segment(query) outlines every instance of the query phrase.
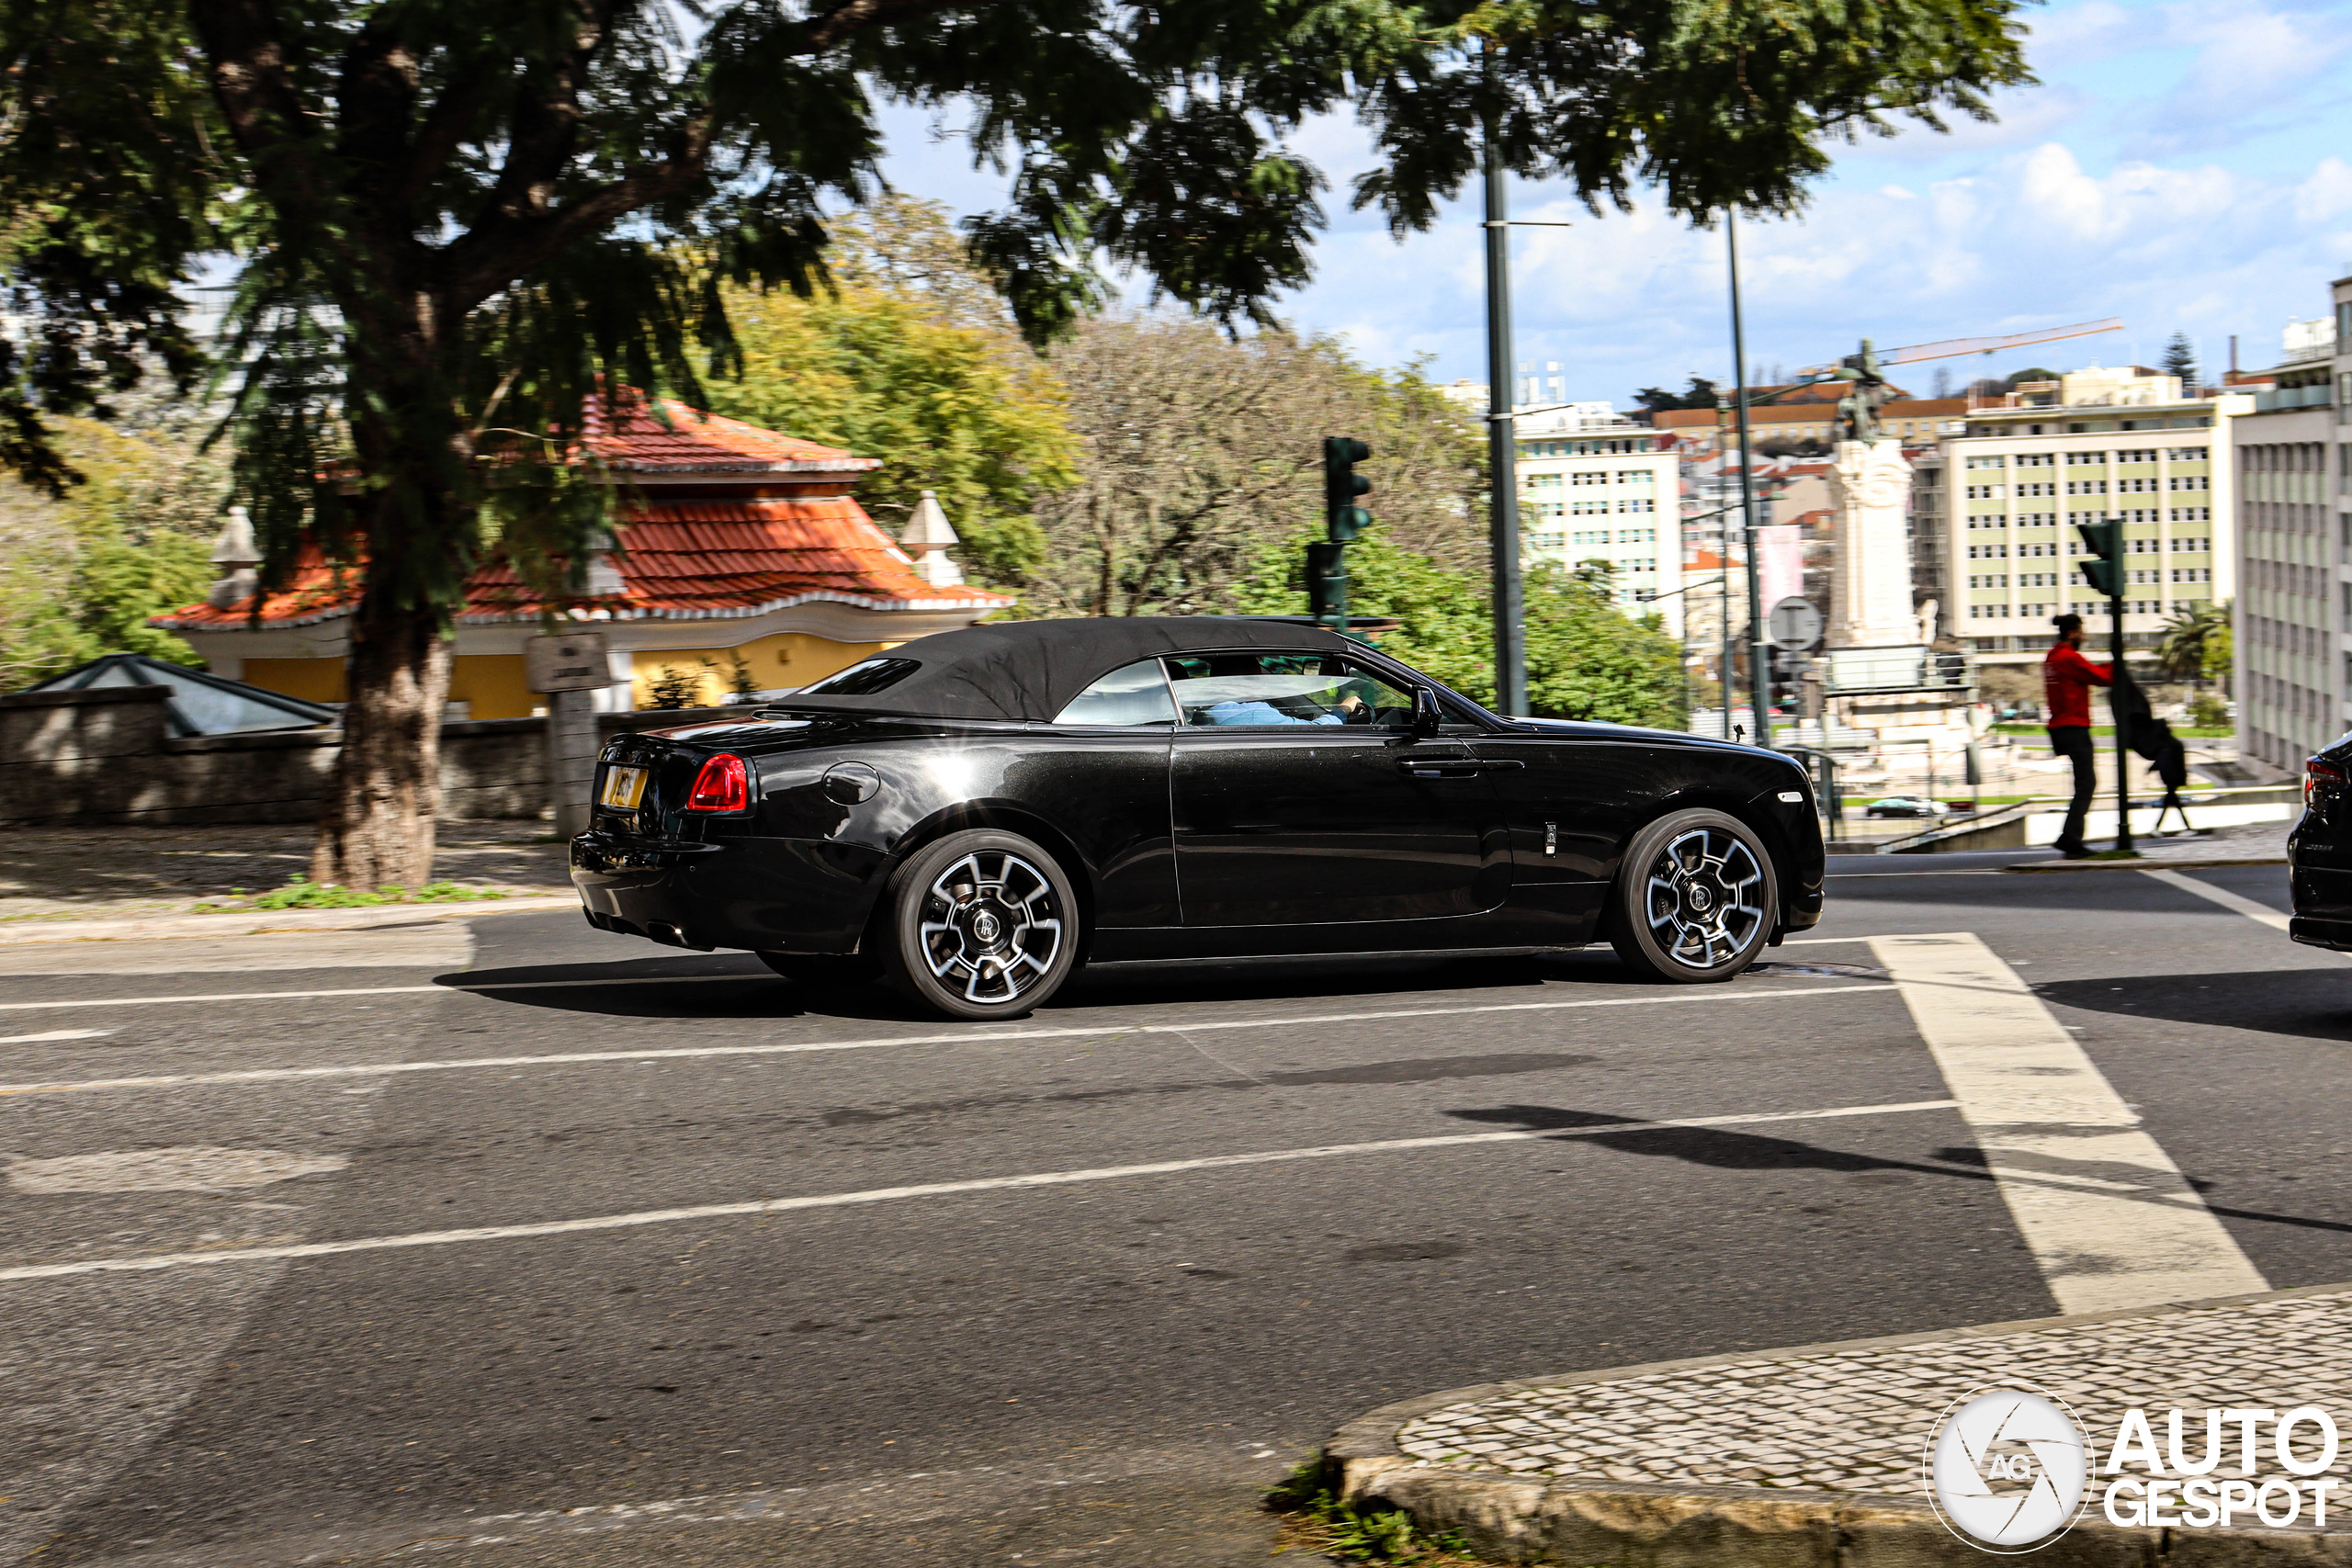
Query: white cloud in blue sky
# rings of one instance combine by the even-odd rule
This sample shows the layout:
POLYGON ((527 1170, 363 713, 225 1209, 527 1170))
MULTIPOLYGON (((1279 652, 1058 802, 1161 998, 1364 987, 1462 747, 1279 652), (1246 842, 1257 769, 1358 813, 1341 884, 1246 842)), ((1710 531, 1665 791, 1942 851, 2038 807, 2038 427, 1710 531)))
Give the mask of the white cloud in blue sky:
MULTIPOLYGON (((1865 333, 1887 346, 2122 316, 2126 332, 1951 366, 1959 377, 2044 363, 2152 361, 2174 330, 2188 332, 2210 370, 2222 367, 2233 333, 2246 365, 2270 363, 2286 320, 2324 312, 2327 282, 2352 271, 2352 9, 2289 0, 2074 0, 2032 11, 2029 57, 2041 85, 2000 96, 1998 124, 1960 123, 1948 137, 1917 130, 1845 148, 1803 219, 1741 227, 1750 362, 1797 367, 1846 352, 1865 333)), ((1627 400, 1635 387, 1728 371, 1723 233, 1696 231, 1651 206, 1595 220, 1558 187, 1517 185, 1512 216, 1572 220, 1575 228, 1518 230, 1514 265, 1519 357, 1563 364, 1570 397, 1627 400)), ((1355 125, 1337 118, 1311 127, 1301 146, 1332 181, 1332 227, 1317 247, 1316 281, 1277 307, 1301 329, 1339 334, 1374 364, 1425 358, 1434 377, 1483 378, 1483 280, 1476 212, 1456 203, 1435 231, 1394 243, 1375 215, 1345 210, 1347 183, 1370 159, 1355 125)), ((994 202, 1001 182, 972 172, 960 140, 931 141, 926 118, 893 114, 889 177, 902 187, 972 211, 994 202)), ((1909 383, 1924 391, 1934 369, 1922 366, 1909 383)))

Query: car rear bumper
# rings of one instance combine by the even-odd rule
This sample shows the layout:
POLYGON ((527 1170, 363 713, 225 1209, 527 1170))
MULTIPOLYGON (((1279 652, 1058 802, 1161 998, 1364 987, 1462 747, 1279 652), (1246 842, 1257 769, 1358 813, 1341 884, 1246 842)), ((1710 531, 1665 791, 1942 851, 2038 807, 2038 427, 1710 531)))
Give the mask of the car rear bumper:
POLYGON ((2294 942, 2337 950, 2352 951, 2352 870, 2312 865, 2299 855, 2290 875, 2292 914, 2289 933, 2294 942))
POLYGON ((695 949, 731 948, 820 954, 855 952, 884 858, 876 852, 819 840, 739 838, 684 844, 592 829, 571 841, 571 875, 590 922, 601 929, 695 949))

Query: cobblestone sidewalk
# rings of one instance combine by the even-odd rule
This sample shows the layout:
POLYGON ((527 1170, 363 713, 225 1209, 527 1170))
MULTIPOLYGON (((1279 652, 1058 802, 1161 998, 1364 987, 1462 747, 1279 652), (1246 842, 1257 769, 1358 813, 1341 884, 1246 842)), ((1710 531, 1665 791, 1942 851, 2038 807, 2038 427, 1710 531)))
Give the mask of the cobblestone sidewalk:
MULTIPOLYGON (((1428 1411, 1403 1424, 1394 1441, 1407 1458, 1450 1470, 1541 1479, 1851 1493, 1923 1501, 1922 1456, 1929 1427, 1953 1399, 1986 1385, 2022 1382, 2057 1395, 2073 1407, 2098 1446, 2133 1406, 2155 1411, 2261 1406, 2277 1412, 2314 1404, 2341 1417, 2352 1403, 2352 1287, 2183 1309, 2114 1314, 2035 1328, 1974 1330, 1874 1347, 1722 1359, 1544 1385, 1428 1411)), ((2352 1452, 2327 1473, 2352 1476, 2352 1452)), ((2102 1489, 2095 1480, 2088 1512, 2096 1517, 2102 1489)))

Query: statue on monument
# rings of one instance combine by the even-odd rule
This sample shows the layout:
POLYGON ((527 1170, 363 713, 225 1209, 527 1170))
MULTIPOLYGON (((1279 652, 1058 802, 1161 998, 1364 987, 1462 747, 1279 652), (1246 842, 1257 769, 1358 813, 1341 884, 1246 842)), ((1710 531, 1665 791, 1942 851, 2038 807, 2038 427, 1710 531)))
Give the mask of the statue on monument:
POLYGON ((1853 383, 1838 406, 1838 429, 1839 442, 1871 443, 1885 437, 1878 418, 1879 410, 1892 398, 1892 391, 1882 372, 1871 340, 1863 339, 1860 354, 1848 359, 1836 373, 1836 378, 1853 383))

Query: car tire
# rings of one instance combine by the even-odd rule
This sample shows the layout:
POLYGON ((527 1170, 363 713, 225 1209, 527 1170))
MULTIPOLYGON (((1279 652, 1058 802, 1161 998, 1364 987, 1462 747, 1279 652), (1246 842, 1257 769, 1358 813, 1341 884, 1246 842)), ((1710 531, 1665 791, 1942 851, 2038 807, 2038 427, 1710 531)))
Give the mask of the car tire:
POLYGON ((776 952, 761 952, 757 955, 774 973, 799 986, 824 990, 845 990, 865 986, 880 977, 881 966, 866 954, 794 954, 776 952))
POLYGON ((1053 996, 1074 969, 1080 934, 1075 889, 1055 860, 1035 843, 1017 834, 984 829, 953 833, 919 850, 899 867, 888 884, 880 926, 882 969, 894 988, 924 1009, 956 1020, 1019 1019, 1053 996))
POLYGON ((1680 985, 1728 981, 1753 964, 1769 942, 1779 919, 1777 876, 1771 859, 1747 824, 1719 811, 1690 808, 1657 819, 1635 834, 1622 861, 1609 908, 1611 942, 1628 967, 1650 980, 1680 985))

